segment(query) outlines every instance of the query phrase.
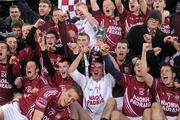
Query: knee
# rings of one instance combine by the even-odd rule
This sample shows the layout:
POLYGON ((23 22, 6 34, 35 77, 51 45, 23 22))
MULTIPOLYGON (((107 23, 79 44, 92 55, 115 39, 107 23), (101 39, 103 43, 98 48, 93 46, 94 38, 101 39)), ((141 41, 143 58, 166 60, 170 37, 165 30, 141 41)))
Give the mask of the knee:
POLYGON ((152 110, 158 110, 162 107, 161 106, 159 103, 155 102, 152 104, 152 110))
POLYGON ((112 111, 111 116, 111 120, 120 120, 120 112, 116 111, 112 111))
POLYGON ((116 106, 116 100, 113 98, 109 98, 107 101, 107 105, 114 106, 116 106))

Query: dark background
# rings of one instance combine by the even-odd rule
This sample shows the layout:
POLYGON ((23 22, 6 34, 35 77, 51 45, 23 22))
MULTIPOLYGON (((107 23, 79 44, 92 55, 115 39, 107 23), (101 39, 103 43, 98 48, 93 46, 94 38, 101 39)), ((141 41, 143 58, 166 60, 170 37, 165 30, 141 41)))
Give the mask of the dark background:
MULTIPOLYGON (((16 4, 16 0, 0 0, 0 17, 4 18, 8 16, 9 12, 9 8, 11 6, 9 5, 16 4)), ((167 5, 166 9, 168 10, 172 13, 174 13, 176 4, 178 0, 165 0, 167 1, 167 5)), ((33 8, 33 10, 38 11, 38 6, 39 0, 27 0, 28 3, 31 8, 33 8)), ((57 6, 58 0, 50 0, 52 3, 53 7, 57 6)), ((103 0, 98 0, 98 5, 99 3, 100 8, 102 8, 102 4, 103 0)), ((122 3, 126 6, 124 7, 127 7, 127 0, 123 0, 121 1, 126 1, 122 3)), ((86 0, 89 7, 90 0, 86 0)))

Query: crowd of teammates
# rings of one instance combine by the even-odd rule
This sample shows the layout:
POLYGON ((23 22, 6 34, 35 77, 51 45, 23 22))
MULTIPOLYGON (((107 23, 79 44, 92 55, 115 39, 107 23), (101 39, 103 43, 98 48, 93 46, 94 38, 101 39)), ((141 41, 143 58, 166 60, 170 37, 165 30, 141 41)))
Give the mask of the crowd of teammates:
POLYGON ((88 7, 84 2, 79 2, 75 5, 77 17, 71 19, 69 14, 60 9, 53 9, 50 0, 40 0, 38 9, 39 13, 34 12, 28 5, 27 0, 17 0, 17 5, 10 6, 9 11, 9 16, 5 19, 0 19, 0 120, 99 120, 180 120, 180 21, 180 1, 178 0, 176 7, 176 13, 171 14, 165 9, 166 5, 166 0, 128 0, 128 8, 125 8, 121 0, 104 0, 101 10, 96 0, 90 0, 92 11, 89 11, 88 7), (114 13, 117 9, 117 14, 114 13), (52 10, 52 15, 49 14, 52 10))

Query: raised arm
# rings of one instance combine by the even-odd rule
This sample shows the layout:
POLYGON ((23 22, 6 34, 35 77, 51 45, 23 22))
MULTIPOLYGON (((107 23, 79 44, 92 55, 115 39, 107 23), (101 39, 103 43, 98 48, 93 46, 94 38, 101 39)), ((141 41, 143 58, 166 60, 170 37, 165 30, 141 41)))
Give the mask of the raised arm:
POLYGON ((97 3, 97 0, 90 0, 92 10, 95 11, 101 10, 100 9, 97 3))
POLYGON ((148 43, 144 43, 143 46, 141 60, 141 64, 142 70, 141 68, 142 75, 147 85, 150 87, 152 86, 154 78, 149 74, 148 73, 148 69, 146 56, 147 54, 146 55, 147 52, 150 48, 150 44, 148 43))
POLYGON ((168 37, 165 37, 164 40, 165 43, 173 44, 171 45, 178 51, 180 51, 180 43, 179 43, 173 39, 177 39, 171 36, 168 37))
POLYGON ((119 81, 121 76, 121 73, 119 72, 120 71, 115 68, 113 63, 108 52, 109 52, 109 48, 108 45, 104 44, 105 45, 102 45, 100 50, 103 55, 103 58, 105 62, 105 67, 108 71, 116 80, 117 81, 119 81))
POLYGON ((146 14, 147 12, 147 5, 146 0, 139 0, 140 8, 143 14, 146 14))
POLYGON ((42 54, 43 62, 46 64, 44 64, 50 76, 53 77, 56 71, 55 70, 52 64, 48 55, 48 52, 46 50, 45 41, 44 37, 40 37, 38 40, 38 42, 42 52, 42 54))
POLYGON ((94 18, 90 12, 87 11, 89 10, 84 7, 86 6, 81 6, 83 5, 77 7, 77 9, 83 13, 89 22, 93 27, 97 27, 99 25, 98 21, 94 18))
POLYGON ((124 7, 121 1, 122 0, 115 0, 115 4, 120 14, 122 14, 124 10, 124 7))

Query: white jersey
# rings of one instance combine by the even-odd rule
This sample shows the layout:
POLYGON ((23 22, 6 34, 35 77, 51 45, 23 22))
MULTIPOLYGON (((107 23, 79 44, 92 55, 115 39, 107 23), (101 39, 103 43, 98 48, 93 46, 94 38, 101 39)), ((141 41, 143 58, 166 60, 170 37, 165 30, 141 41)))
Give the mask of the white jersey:
POLYGON ((83 19, 85 20, 80 20, 75 23, 76 28, 77 26, 78 32, 79 33, 85 33, 89 35, 90 39, 90 46, 94 46, 96 44, 95 33, 95 32, 92 26, 87 19, 83 19))
POLYGON ((115 84, 115 80, 111 74, 107 74, 100 79, 101 80, 96 81, 91 78, 85 76, 76 70, 74 72, 70 73, 70 75, 73 79, 74 80, 80 85, 83 91, 83 106, 84 108, 91 117, 94 120, 100 120, 101 115, 103 111, 107 101, 111 96, 112 98, 112 86, 113 88, 115 84))

